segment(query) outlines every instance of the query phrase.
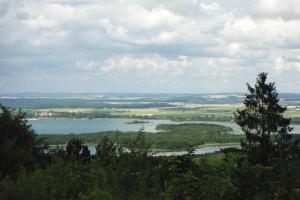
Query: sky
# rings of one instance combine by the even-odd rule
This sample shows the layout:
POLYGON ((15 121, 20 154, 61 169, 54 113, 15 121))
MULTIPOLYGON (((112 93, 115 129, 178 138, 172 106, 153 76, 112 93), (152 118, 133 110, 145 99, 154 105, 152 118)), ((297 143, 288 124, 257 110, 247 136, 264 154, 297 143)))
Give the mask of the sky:
POLYGON ((47 93, 56 92, 88 93, 117 92, 170 93, 205 93, 246 92, 245 82, 253 84, 258 73, 267 71, 270 81, 275 81, 279 92, 300 92, 300 0, 221 0, 215 1, 205 0, 46 0, 0 0, 0 93, 43 92, 47 93))

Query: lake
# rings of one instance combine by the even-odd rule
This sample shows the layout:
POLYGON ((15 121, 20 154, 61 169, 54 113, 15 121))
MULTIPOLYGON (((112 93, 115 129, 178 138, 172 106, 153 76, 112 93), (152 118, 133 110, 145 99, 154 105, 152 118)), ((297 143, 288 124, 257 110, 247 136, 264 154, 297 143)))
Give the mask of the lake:
MULTIPOLYGON (((194 152, 195 155, 200 155, 217 152, 221 150, 221 149, 232 148, 236 148, 240 149, 241 148, 240 145, 221 145, 217 146, 212 146, 196 148, 194 152)), ((187 154, 187 151, 174 151, 170 152, 159 152, 155 153, 154 151, 154 156, 177 156, 187 154)), ((93 155, 96 153, 96 149, 95 146, 88 146, 89 149, 92 155, 93 155)))
MULTIPOLYGON (((75 133, 73 134, 96 132, 117 130, 126 132, 131 131, 137 131, 144 127, 146 132, 157 132, 155 128, 159 124, 165 124, 196 123, 200 123, 215 124, 222 125, 230 127, 234 130, 234 133, 242 133, 239 127, 235 123, 229 122, 202 121, 186 121, 176 122, 168 120, 143 120, 150 123, 136 124, 128 124, 128 122, 131 122, 135 119, 110 118, 98 118, 96 119, 47 119, 33 120, 29 119, 28 121, 32 126, 35 131, 39 134, 64 134, 75 133)), ((293 133, 300 134, 300 125, 290 125, 294 128, 293 133)))
MULTIPOLYGON (((211 153, 217 152, 221 150, 222 149, 231 148, 235 148, 239 149, 242 147, 238 145, 227 146, 225 145, 221 145, 219 146, 212 146, 196 148, 194 152, 195 155, 201 155, 211 153)), ((155 156, 177 156, 187 154, 187 151, 175 151, 173 152, 161 152, 155 153, 155 156)))
POLYGON ((168 120, 145 120, 150 123, 128 124, 128 122, 132 122, 134 119, 110 118, 99 118, 95 119, 49 119, 31 120, 27 120, 32 126, 35 131, 39 134, 64 134, 75 133, 73 134, 96 132, 117 130, 126 132, 131 131, 136 131, 140 130, 140 128, 144 127, 146 132, 156 132, 155 128, 158 124, 169 123, 171 122, 168 120))

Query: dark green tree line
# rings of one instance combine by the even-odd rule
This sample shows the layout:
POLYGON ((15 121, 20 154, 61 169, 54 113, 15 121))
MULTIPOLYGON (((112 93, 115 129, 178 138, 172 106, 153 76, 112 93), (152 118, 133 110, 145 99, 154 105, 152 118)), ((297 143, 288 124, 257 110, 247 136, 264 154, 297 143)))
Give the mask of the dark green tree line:
POLYGON ((5 107, 0 104, 0 180, 7 176, 16 177, 17 173, 21 168, 25 168, 27 170, 33 170, 38 167, 44 167, 48 161, 47 156, 44 151, 46 147, 44 147, 39 139, 38 140, 34 132, 34 131, 24 118, 26 114, 19 110, 15 111, 9 109, 5 107))

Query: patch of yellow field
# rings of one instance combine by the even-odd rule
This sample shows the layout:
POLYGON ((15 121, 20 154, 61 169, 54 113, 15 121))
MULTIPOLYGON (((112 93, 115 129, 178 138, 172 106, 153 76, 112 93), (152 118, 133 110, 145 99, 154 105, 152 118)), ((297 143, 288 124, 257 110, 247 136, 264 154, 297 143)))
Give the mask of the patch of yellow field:
POLYGON ((96 109, 88 108, 47 108, 45 109, 38 109, 38 111, 43 112, 76 112, 74 113, 79 112, 86 112, 95 110, 96 109))
POLYGON ((203 104, 189 103, 179 102, 175 102, 173 103, 169 103, 176 106, 184 107, 207 108, 222 108, 226 109, 235 108, 239 108, 243 107, 243 104, 203 104))
POLYGON ((146 109, 114 109, 110 110, 111 114, 114 114, 128 116, 134 116, 132 115, 139 116, 166 116, 187 115, 191 115, 191 116, 204 114, 205 115, 216 115, 231 116, 238 106, 236 107, 229 107, 231 108, 218 106, 217 107, 210 105, 209 106, 211 107, 206 107, 203 109, 189 109, 185 110, 167 109, 152 108, 146 109))
POLYGON ((118 109, 119 111, 123 111, 124 114, 129 115, 127 114, 132 115, 143 115, 152 114, 156 114, 160 112, 160 110, 156 108, 151 108, 147 109, 118 109))

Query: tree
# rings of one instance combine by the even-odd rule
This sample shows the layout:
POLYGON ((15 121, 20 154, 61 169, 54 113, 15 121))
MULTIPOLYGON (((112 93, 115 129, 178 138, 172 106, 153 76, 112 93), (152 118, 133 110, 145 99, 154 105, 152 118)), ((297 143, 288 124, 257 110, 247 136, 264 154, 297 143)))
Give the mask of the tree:
POLYGON ((287 108, 283 106, 279 105, 279 97, 274 82, 267 83, 267 73, 260 73, 257 78, 254 88, 247 84, 249 94, 246 95, 244 102, 244 108, 239 110, 235 114, 235 121, 242 129, 246 136, 246 142, 242 142, 242 148, 247 154, 250 162, 254 164, 258 163, 264 165, 269 165, 272 161, 274 159, 278 158, 283 152, 283 150, 288 143, 290 137, 289 132, 293 130, 289 125, 291 119, 283 117, 283 114, 287 108))
POLYGON ((35 133, 25 119, 25 113, 20 110, 16 112, 3 106, 0 103, 0 169, 0 180, 7 176, 15 177, 20 169, 23 168, 30 171, 38 167, 44 166, 47 161, 45 151, 45 146, 43 146, 35 133))
POLYGON ((96 147, 96 154, 95 156, 99 161, 102 166, 109 166, 115 162, 118 155, 118 151, 121 151, 119 146, 115 143, 115 141, 107 137, 103 137, 100 142, 96 147))
POLYGON ((85 163, 90 161, 91 159, 91 155, 89 150, 87 146, 85 146, 81 140, 77 138, 74 138, 68 142, 66 149, 67 157, 74 161, 85 163))

